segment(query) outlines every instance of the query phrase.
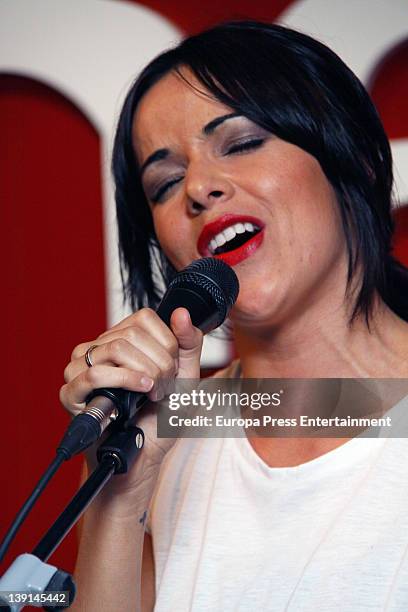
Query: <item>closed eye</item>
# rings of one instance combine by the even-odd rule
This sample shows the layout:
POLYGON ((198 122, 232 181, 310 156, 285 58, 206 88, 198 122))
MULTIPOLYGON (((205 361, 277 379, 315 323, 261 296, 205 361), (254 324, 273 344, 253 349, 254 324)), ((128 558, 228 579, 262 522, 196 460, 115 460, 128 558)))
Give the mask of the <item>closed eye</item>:
MULTIPOLYGON (((264 138, 254 138, 254 139, 238 142, 230 146, 224 156, 232 154, 237 154, 244 153, 251 150, 259 148, 262 146, 266 139, 264 138)), ((158 203, 168 190, 183 179, 183 176, 170 180, 160 187, 150 199, 154 203, 158 203)))
POLYGON ((265 138, 258 138, 256 139, 248 140, 243 142, 239 142, 229 147, 225 155, 244 152, 253 149, 259 148, 265 142, 265 138))
POLYGON ((184 178, 182 177, 178 177, 176 178, 171 180, 166 183, 159 188, 154 195, 150 198, 153 203, 155 203, 159 202, 163 195, 173 186, 179 182, 184 178))

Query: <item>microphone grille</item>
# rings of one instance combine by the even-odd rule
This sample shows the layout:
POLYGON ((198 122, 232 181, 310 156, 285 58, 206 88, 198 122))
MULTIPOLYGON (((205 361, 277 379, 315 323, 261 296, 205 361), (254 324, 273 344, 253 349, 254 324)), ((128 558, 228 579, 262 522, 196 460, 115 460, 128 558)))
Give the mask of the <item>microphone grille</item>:
POLYGON ((231 267, 221 260, 210 257, 196 260, 177 274, 171 282, 169 287, 174 287, 185 282, 193 283, 202 287, 209 292, 219 307, 230 310, 237 298, 239 290, 239 282, 235 273, 231 267))

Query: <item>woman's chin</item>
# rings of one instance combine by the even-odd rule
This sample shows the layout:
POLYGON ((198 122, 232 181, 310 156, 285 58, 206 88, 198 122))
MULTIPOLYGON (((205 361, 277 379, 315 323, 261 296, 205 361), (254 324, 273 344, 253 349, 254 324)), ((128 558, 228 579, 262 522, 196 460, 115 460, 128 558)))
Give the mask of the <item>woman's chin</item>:
POLYGON ((239 296, 231 312, 230 318, 236 326, 249 327, 253 329, 269 328, 279 321, 279 310, 271 297, 266 303, 254 298, 246 300, 244 296, 239 296))

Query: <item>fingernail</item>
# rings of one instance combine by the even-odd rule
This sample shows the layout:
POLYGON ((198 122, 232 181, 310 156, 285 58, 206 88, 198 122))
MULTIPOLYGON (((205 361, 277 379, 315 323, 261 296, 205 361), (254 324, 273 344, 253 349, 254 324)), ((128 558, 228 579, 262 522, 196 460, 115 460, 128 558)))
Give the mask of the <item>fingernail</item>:
POLYGON ((150 391, 152 388, 154 384, 154 380, 148 377, 143 376, 140 381, 143 388, 143 390, 150 391))

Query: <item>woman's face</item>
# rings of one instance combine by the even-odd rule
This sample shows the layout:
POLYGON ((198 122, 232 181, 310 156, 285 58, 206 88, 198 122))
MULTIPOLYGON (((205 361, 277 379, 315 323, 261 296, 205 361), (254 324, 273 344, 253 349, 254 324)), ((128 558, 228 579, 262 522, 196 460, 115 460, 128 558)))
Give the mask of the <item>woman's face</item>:
POLYGON ((143 186, 152 212, 157 237, 165 253, 176 269, 180 270, 196 259, 205 256, 221 257, 234 268, 240 283, 240 294, 231 314, 234 321, 261 327, 273 325, 313 307, 323 317, 325 308, 340 308, 344 296, 347 260, 345 242, 334 192, 316 159, 298 147, 280 139, 211 97, 207 96, 203 87, 188 70, 182 72, 197 89, 193 89, 176 74, 168 73, 142 97, 134 118, 133 137, 135 152, 142 171, 143 186))

